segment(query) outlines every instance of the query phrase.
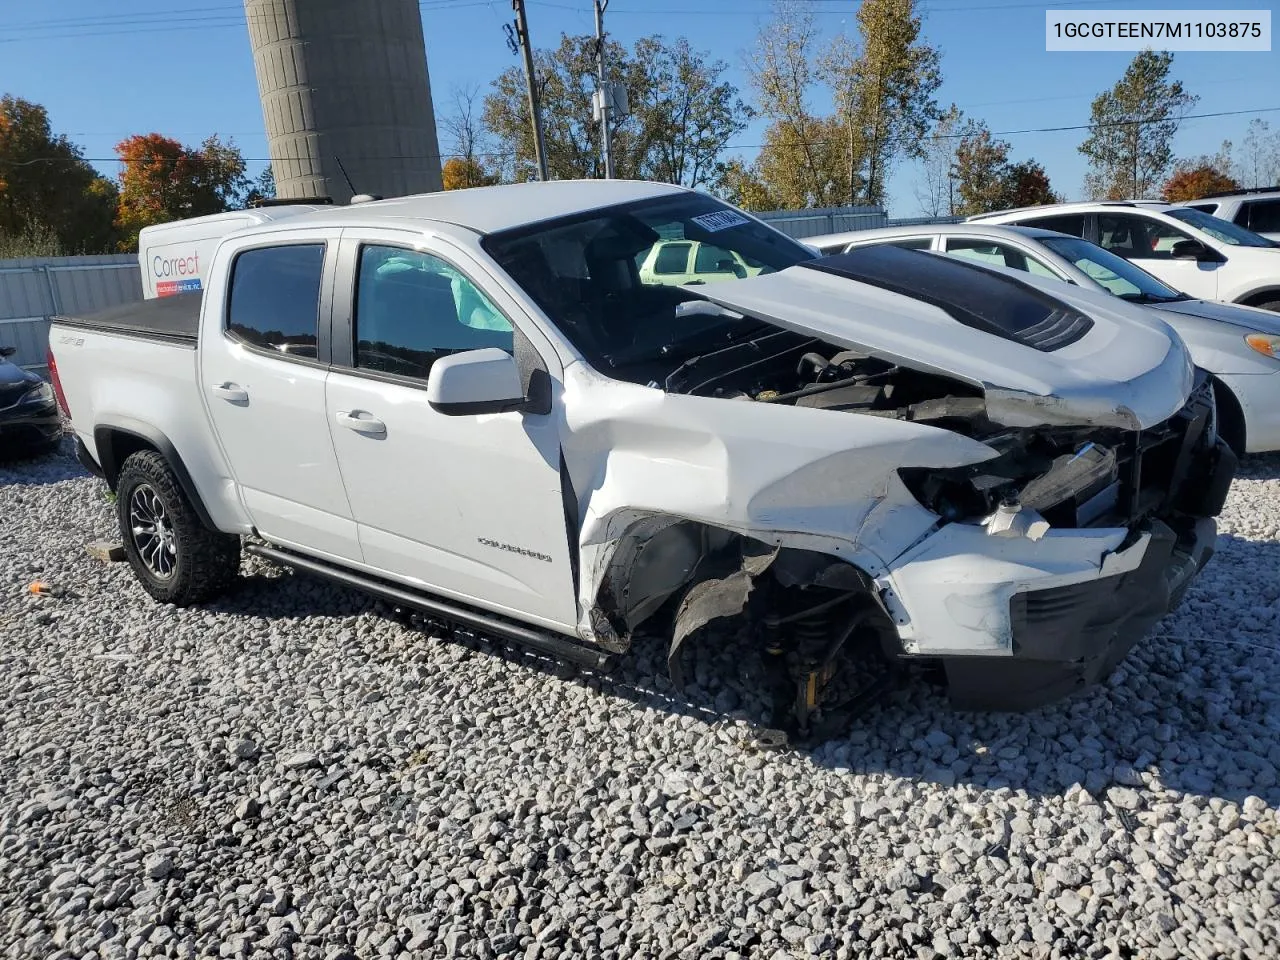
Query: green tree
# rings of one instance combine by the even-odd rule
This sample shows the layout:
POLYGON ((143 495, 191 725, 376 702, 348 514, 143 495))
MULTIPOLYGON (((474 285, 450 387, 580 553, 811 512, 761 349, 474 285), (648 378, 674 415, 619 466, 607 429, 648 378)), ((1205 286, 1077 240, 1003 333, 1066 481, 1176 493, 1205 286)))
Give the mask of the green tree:
POLYGON ((1010 146, 1008 142, 994 138, 984 123, 971 120, 964 126, 964 134, 955 151, 955 160, 952 172, 955 182, 956 214, 966 216, 1010 208, 1056 202, 1056 198, 1042 165, 1032 160, 1014 163, 1009 160, 1010 146))
POLYGON ((262 200, 268 200, 276 198, 276 186, 272 168, 269 163, 250 184, 244 198, 244 204, 247 208, 262 200))
POLYGON ((771 193, 756 165, 744 163, 740 158, 734 158, 723 165, 719 173, 715 187, 715 192, 729 202, 744 209, 758 212, 784 208, 771 193))
MULTIPOLYGON (((690 47, 686 41, 669 42, 658 35, 639 39, 630 51, 614 41, 606 40, 607 79, 627 88, 629 114, 611 117, 611 144, 616 175, 620 178, 648 178, 695 186, 711 184, 717 173, 718 158, 731 138, 744 128, 750 110, 738 99, 736 88, 722 79, 727 66, 690 47)), ((597 80, 594 37, 563 35, 557 49, 535 51, 535 75, 539 88, 548 170, 553 179, 591 178, 604 176, 598 124, 593 115, 592 96, 597 80)), ((483 124, 493 141, 494 152, 510 158, 504 177, 516 180, 532 179, 536 167, 523 72, 514 66, 497 77, 484 101, 483 124)), ((468 139, 455 135, 455 145, 468 139)), ((466 149, 454 148, 466 158, 466 149)))
POLYGON ((847 202, 851 194, 850 172, 856 164, 855 148, 846 149, 846 137, 834 119, 814 112, 810 102, 819 81, 814 69, 817 33, 813 17, 807 8, 793 3, 779 4, 773 19, 761 29, 755 50, 748 63, 760 113, 769 120, 762 147, 752 169, 764 192, 780 208, 831 206, 847 202))
POLYGON ((925 157, 925 138, 940 114, 934 95, 941 83, 940 58, 937 50, 920 39, 922 24, 916 0, 865 0, 856 12, 861 41, 856 44, 839 37, 819 63, 836 93, 837 119, 846 130, 850 171, 850 202, 882 205, 885 200, 885 185, 895 163, 904 157, 918 159, 925 157))
POLYGON ((1112 88, 1101 93, 1093 101, 1089 137, 1077 148, 1089 161, 1092 168, 1085 181, 1086 193, 1095 198, 1128 199, 1145 197, 1156 189, 1167 173, 1173 160, 1172 141, 1182 118, 1199 99, 1186 91, 1180 81, 1169 80, 1173 57, 1171 53, 1145 50, 1134 57, 1122 77, 1112 88))
POLYGON ((644 87, 632 95, 631 112, 638 126, 637 141, 643 157, 639 165, 641 175, 646 179, 697 187, 712 184, 723 170, 720 158, 731 139, 745 129, 754 112, 742 101, 735 86, 723 78, 728 66, 724 61, 710 60, 706 52, 694 50, 684 37, 669 43, 656 36, 642 38, 635 43, 634 58, 643 71, 644 87))
POLYGON ((216 135, 206 138, 199 147, 190 147, 156 133, 129 137, 116 145, 116 152, 122 164, 116 224, 121 233, 120 250, 136 250, 139 231, 149 225, 224 211, 238 207, 249 184, 244 174, 246 162, 232 142, 223 143, 216 135))
POLYGON ((115 186, 84 160, 82 150, 63 135, 53 133, 45 107, 7 94, 0 98, 0 232, 14 245, 21 236, 42 249, 56 248, 63 253, 101 253, 114 247, 115 236, 112 224, 115 208, 115 186))
POLYGON ((984 123, 970 120, 965 126, 964 134, 956 148, 953 172, 955 181, 956 215, 966 216, 1003 209, 1005 205, 1006 185, 1003 174, 1009 166, 1008 156, 1010 144, 994 138, 984 123))

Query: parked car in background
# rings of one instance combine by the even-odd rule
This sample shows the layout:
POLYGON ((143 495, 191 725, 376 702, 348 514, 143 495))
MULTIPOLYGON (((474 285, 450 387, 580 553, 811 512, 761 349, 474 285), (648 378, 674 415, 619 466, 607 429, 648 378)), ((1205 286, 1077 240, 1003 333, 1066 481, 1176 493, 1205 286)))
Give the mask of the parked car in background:
POLYGON ((1280 185, 1237 192, 1212 194, 1204 198, 1179 204, 1181 206, 1200 211, 1228 221, 1274 241, 1280 241, 1280 185))
POLYGON ((764 265, 757 261, 750 260, 737 251, 727 250, 713 243, 681 240, 660 240, 649 249, 640 253, 639 271, 642 282, 672 286, 690 285, 739 279, 759 274, 764 265))
POLYGON ((11 363, 8 358, 16 352, 16 347, 0 346, 0 459, 11 459, 48 453, 58 446, 63 433, 61 420, 52 386, 40 377, 11 363))
POLYGON ((1049 205, 973 216, 968 222, 1033 226, 1081 237, 1135 263, 1175 289, 1199 299, 1236 303, 1280 312, 1280 245, 1247 229, 1198 210, 1151 201, 1108 201, 1049 205))
POLYGON ((423 195, 310 213, 228 234, 215 249, 204 291, 53 322, 49 341, 82 461, 115 489, 121 534, 137 580, 156 599, 187 605, 230 586, 243 550, 370 592, 445 621, 591 664, 626 650, 639 629, 665 633, 672 676, 679 684, 684 640, 699 631, 708 644, 735 637, 754 667, 782 689, 801 729, 821 710, 838 710, 885 658, 939 664, 958 703, 1018 709, 1062 697, 1101 679, 1174 604, 1211 556, 1236 457, 1216 435, 1213 390, 1174 332, 1133 305, 1058 283, 1051 294, 969 263, 886 248, 827 258, 713 197, 671 185, 597 179, 523 184, 423 195), (646 280, 638 265, 671 240, 691 241, 759 266, 755 277, 678 287, 646 280), (490 307, 476 323, 470 302, 490 307))
POLYGON ((1212 373, 1218 401, 1219 431, 1238 453, 1280 450, 1280 316, 1262 309, 1195 299, 1175 290, 1131 262, 1081 238, 1037 228, 969 222, 865 230, 807 238, 826 254, 867 246, 884 245, 942 253, 990 266, 1021 271, 1044 278, 1099 290, 1151 308, 1183 338, 1196 365, 1212 373))

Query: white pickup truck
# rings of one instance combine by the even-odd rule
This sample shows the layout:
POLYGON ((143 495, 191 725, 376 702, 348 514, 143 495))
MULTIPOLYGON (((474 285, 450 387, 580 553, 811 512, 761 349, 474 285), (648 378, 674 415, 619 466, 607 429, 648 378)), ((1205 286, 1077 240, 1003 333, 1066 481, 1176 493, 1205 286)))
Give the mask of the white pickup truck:
POLYGON ((1235 459, 1216 435, 1212 391, 1175 334, 1136 306, 1066 285, 1052 293, 959 261, 885 247, 816 260, 811 250, 714 198, 662 184, 593 181, 516 185, 405 198, 309 213, 227 234, 211 257, 203 290, 52 323, 49 364, 83 462, 116 490, 120 527, 137 580, 158 600, 187 605, 212 597, 235 580, 242 550, 357 587, 444 621, 588 663, 625 651, 637 632, 663 635, 678 679, 687 636, 738 637, 793 694, 798 725, 835 713, 838 665, 870 657, 940 661, 955 702, 1014 709, 1056 698, 1100 679, 1173 604, 1209 557, 1235 459), (714 245, 762 268, 756 276, 681 288, 644 280, 639 268, 654 245, 676 237, 714 245))

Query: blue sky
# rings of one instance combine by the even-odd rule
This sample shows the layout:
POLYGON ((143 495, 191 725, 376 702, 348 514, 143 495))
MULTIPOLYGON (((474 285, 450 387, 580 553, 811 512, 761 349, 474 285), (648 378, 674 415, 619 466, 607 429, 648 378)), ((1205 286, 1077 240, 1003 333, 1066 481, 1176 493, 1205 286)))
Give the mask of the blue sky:
MULTIPOLYGON (((192 144, 213 133, 233 138, 248 158, 266 158, 267 149, 242 6, 237 0, 69 0, 40 4, 0 0, 0 89, 46 105, 55 128, 82 145, 90 158, 111 158, 113 144, 130 134, 156 131, 192 144)), ((1131 53, 1047 53, 1044 49, 1045 2, 1030 0, 925 0, 925 36, 942 51, 942 105, 954 102, 998 132, 1086 123, 1092 98, 1120 77, 1131 53)), ((770 0, 612 0, 606 15, 607 32, 625 44, 650 33, 687 36, 693 46, 729 63, 729 76, 751 99, 744 61, 771 9, 770 0)), ((519 62, 507 49, 502 29, 512 13, 507 0, 421 0, 429 65, 437 109, 447 110, 451 88, 486 84, 500 71, 519 62)), ((1200 100, 1193 113, 1280 108, 1280 53, 1177 53, 1174 73, 1200 100)), ((1010 135, 1014 159, 1035 158, 1044 164, 1056 189, 1078 198, 1086 167, 1076 148, 1084 133, 1066 132, 1010 135)), ((535 46, 554 46, 561 32, 593 32, 590 0, 528 0, 529 29, 535 46)), ((1250 116, 1186 120, 1174 146, 1179 156, 1215 152, 1223 139, 1241 141, 1250 116)), ((817 0, 812 4, 820 28, 827 37, 854 28, 854 0, 817 0)), ((919 212, 911 187, 917 171, 907 165, 897 170, 890 184, 890 215, 909 216, 919 212)), ((1060 6, 1082 9, 1206 9, 1213 4, 1119 0, 1081 0, 1060 6)), ((753 155, 764 125, 757 121, 734 140, 743 155, 753 155)), ((1280 109, 1258 114, 1280 129, 1280 109)), ((96 165, 114 175, 117 165, 105 161, 96 165)))

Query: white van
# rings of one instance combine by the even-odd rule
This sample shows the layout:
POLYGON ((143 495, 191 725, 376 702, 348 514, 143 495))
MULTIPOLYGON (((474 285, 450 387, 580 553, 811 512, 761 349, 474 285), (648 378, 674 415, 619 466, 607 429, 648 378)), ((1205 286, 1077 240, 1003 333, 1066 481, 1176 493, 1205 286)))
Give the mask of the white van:
POLYGON ((239 229, 322 209, 323 205, 317 202, 279 202, 248 209, 214 214, 149 226, 142 229, 139 236, 139 261, 145 298, 149 299, 202 289, 205 271, 220 240, 228 234, 239 229))

